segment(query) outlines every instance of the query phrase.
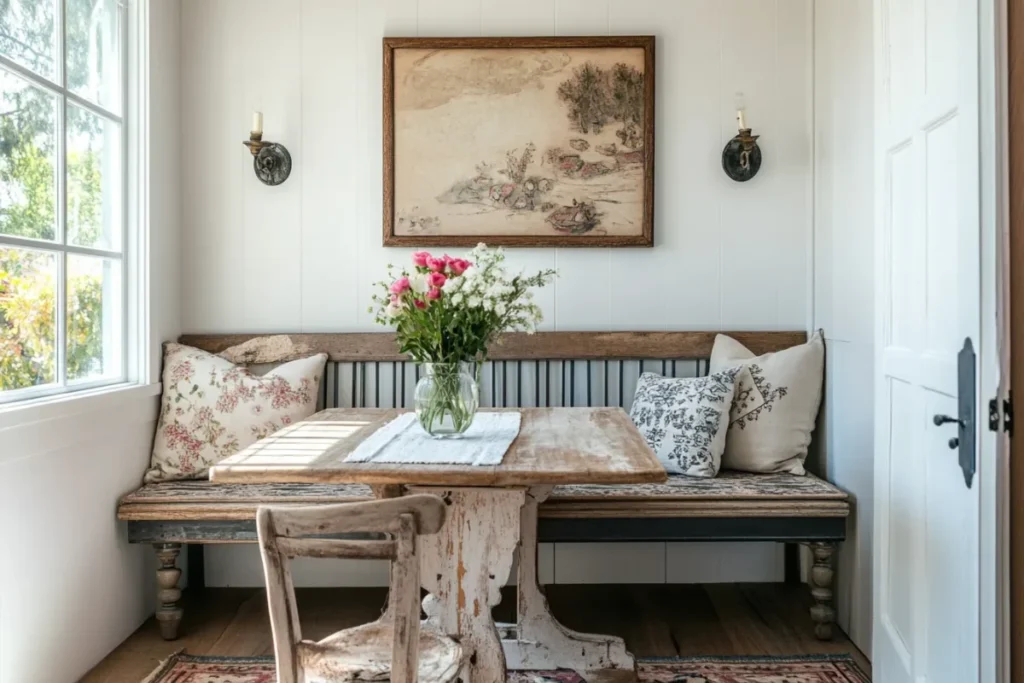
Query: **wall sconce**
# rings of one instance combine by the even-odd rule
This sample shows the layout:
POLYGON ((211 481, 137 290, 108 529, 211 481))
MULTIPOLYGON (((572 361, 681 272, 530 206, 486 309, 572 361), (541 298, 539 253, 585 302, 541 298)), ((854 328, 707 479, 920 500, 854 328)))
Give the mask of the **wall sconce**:
POLYGON ((253 156, 253 163, 254 171, 259 180, 267 185, 274 186, 281 184, 289 177, 292 166, 291 155, 282 144, 262 141, 263 127, 263 116, 261 112, 254 112, 252 129, 249 140, 242 143, 249 148, 253 156))
POLYGON ((760 149, 756 141, 760 136, 751 134, 751 129, 746 126, 743 110, 737 111, 738 134, 727 143, 722 153, 722 167, 726 174, 733 180, 739 182, 746 182, 755 176, 760 169, 762 158, 760 149))

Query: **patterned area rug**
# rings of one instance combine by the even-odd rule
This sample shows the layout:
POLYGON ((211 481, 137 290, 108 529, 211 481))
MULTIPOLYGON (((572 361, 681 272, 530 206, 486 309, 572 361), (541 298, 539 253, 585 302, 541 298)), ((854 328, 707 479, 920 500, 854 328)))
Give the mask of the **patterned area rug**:
MULTIPOLYGON (((640 683, 870 683, 870 679, 848 655, 830 656, 768 657, 716 657, 647 659, 638 661, 640 683)), ((142 683, 277 683, 272 657, 215 657, 178 654, 163 663, 142 683)), ((586 683, 584 678, 572 671, 526 671, 510 673, 509 683, 586 683)))

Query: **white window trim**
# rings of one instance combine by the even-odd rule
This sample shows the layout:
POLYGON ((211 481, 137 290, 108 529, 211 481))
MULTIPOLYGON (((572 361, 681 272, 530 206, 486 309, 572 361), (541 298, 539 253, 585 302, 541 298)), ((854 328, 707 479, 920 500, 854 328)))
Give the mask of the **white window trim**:
POLYGON ((128 382, 146 385, 160 382, 160 376, 151 376, 152 327, 151 323, 150 182, 150 24, 149 14, 150 0, 130 0, 127 7, 127 35, 125 41, 124 58, 126 62, 124 104, 123 110, 130 123, 126 143, 126 202, 125 215, 126 231, 133 238, 125 247, 125 280, 128 285, 126 293, 125 344, 124 356, 128 382))
MULTIPOLYGON (((69 402, 79 400, 89 405, 122 391, 134 398, 160 393, 159 377, 151 376, 150 365, 151 345, 149 259, 149 0, 118 0, 126 10, 122 35, 122 114, 116 115, 61 87, 64 80, 63 12, 58 37, 57 84, 0 55, 0 65, 35 86, 52 93, 75 105, 118 122, 122 127, 122 252, 116 252, 9 236, 2 236, 2 244, 93 256, 115 256, 122 260, 122 344, 120 376, 69 384, 64 379, 63 363, 57 362, 62 382, 56 386, 31 387, 0 393, 0 429, 13 415, 20 419, 39 419, 36 415, 79 411, 66 409, 69 402)), ((62 122, 57 140, 58 198, 64 194, 66 129, 62 122)), ((64 328, 65 291, 60 286, 56 302, 58 327, 64 328)), ((63 201, 58 201, 60 240, 66 243, 63 201)), ((55 351, 62 359, 66 349, 60 343, 55 351)), ((60 273, 62 286, 66 279, 65 267, 60 273)), ((60 112, 66 109, 62 102, 60 112)))
MULTIPOLYGON (((96 412, 108 414, 121 406, 147 400, 160 395, 162 391, 162 385, 158 383, 144 384, 123 383, 90 390, 67 392, 38 399, 0 405, 0 464, 4 461, 6 455, 20 454, 8 440, 8 435, 4 431, 36 423, 96 412)), ((157 407, 154 403, 152 417, 156 419, 157 407)))

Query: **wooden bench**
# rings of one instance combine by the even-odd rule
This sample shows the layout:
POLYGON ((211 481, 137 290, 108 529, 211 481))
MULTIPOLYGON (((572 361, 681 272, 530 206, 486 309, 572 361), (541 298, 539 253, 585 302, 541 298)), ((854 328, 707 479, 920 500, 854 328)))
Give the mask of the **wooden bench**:
MULTIPOLYGON (((786 543, 786 581, 799 581, 798 544, 810 545, 814 562, 809 576, 814 605, 810 612, 819 638, 830 639, 836 614, 832 605, 833 557, 837 542, 844 540, 850 507, 847 493, 812 475, 722 473, 713 480, 672 476, 667 483, 626 486, 559 486, 540 508, 539 536, 541 542, 694 541, 772 541, 786 543)), ((535 335, 510 335, 495 349, 482 374, 481 404, 493 406, 617 405, 628 409, 638 375, 646 370, 672 376, 705 375, 715 332, 539 333, 535 335)), ((158 556, 159 619, 164 637, 175 639, 182 615, 177 560, 182 544, 195 545, 189 560, 191 586, 202 585, 202 544, 255 542, 255 511, 261 503, 288 504, 336 503, 371 499, 370 489, 359 485, 224 485, 203 480, 149 484, 122 497, 117 517, 127 522, 129 542, 153 544, 158 556)), ((419 369, 396 353, 391 334, 322 334, 275 338, 273 345, 256 335, 184 336, 180 342, 217 353, 230 349, 229 358, 261 364, 324 351, 330 356, 319 407, 403 407, 409 404, 419 369)), ((728 333, 759 354, 802 343, 807 337, 803 332, 728 333)))

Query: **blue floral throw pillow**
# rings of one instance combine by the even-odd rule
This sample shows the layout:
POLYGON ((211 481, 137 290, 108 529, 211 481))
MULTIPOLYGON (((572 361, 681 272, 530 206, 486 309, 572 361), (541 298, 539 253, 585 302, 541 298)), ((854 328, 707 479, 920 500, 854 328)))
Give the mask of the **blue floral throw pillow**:
POLYGON ((687 378, 667 378, 651 373, 643 373, 639 380, 630 413, 630 417, 668 473, 707 478, 715 477, 719 470, 729 424, 729 415, 739 374, 748 371, 742 367, 736 367, 703 377, 687 378))

